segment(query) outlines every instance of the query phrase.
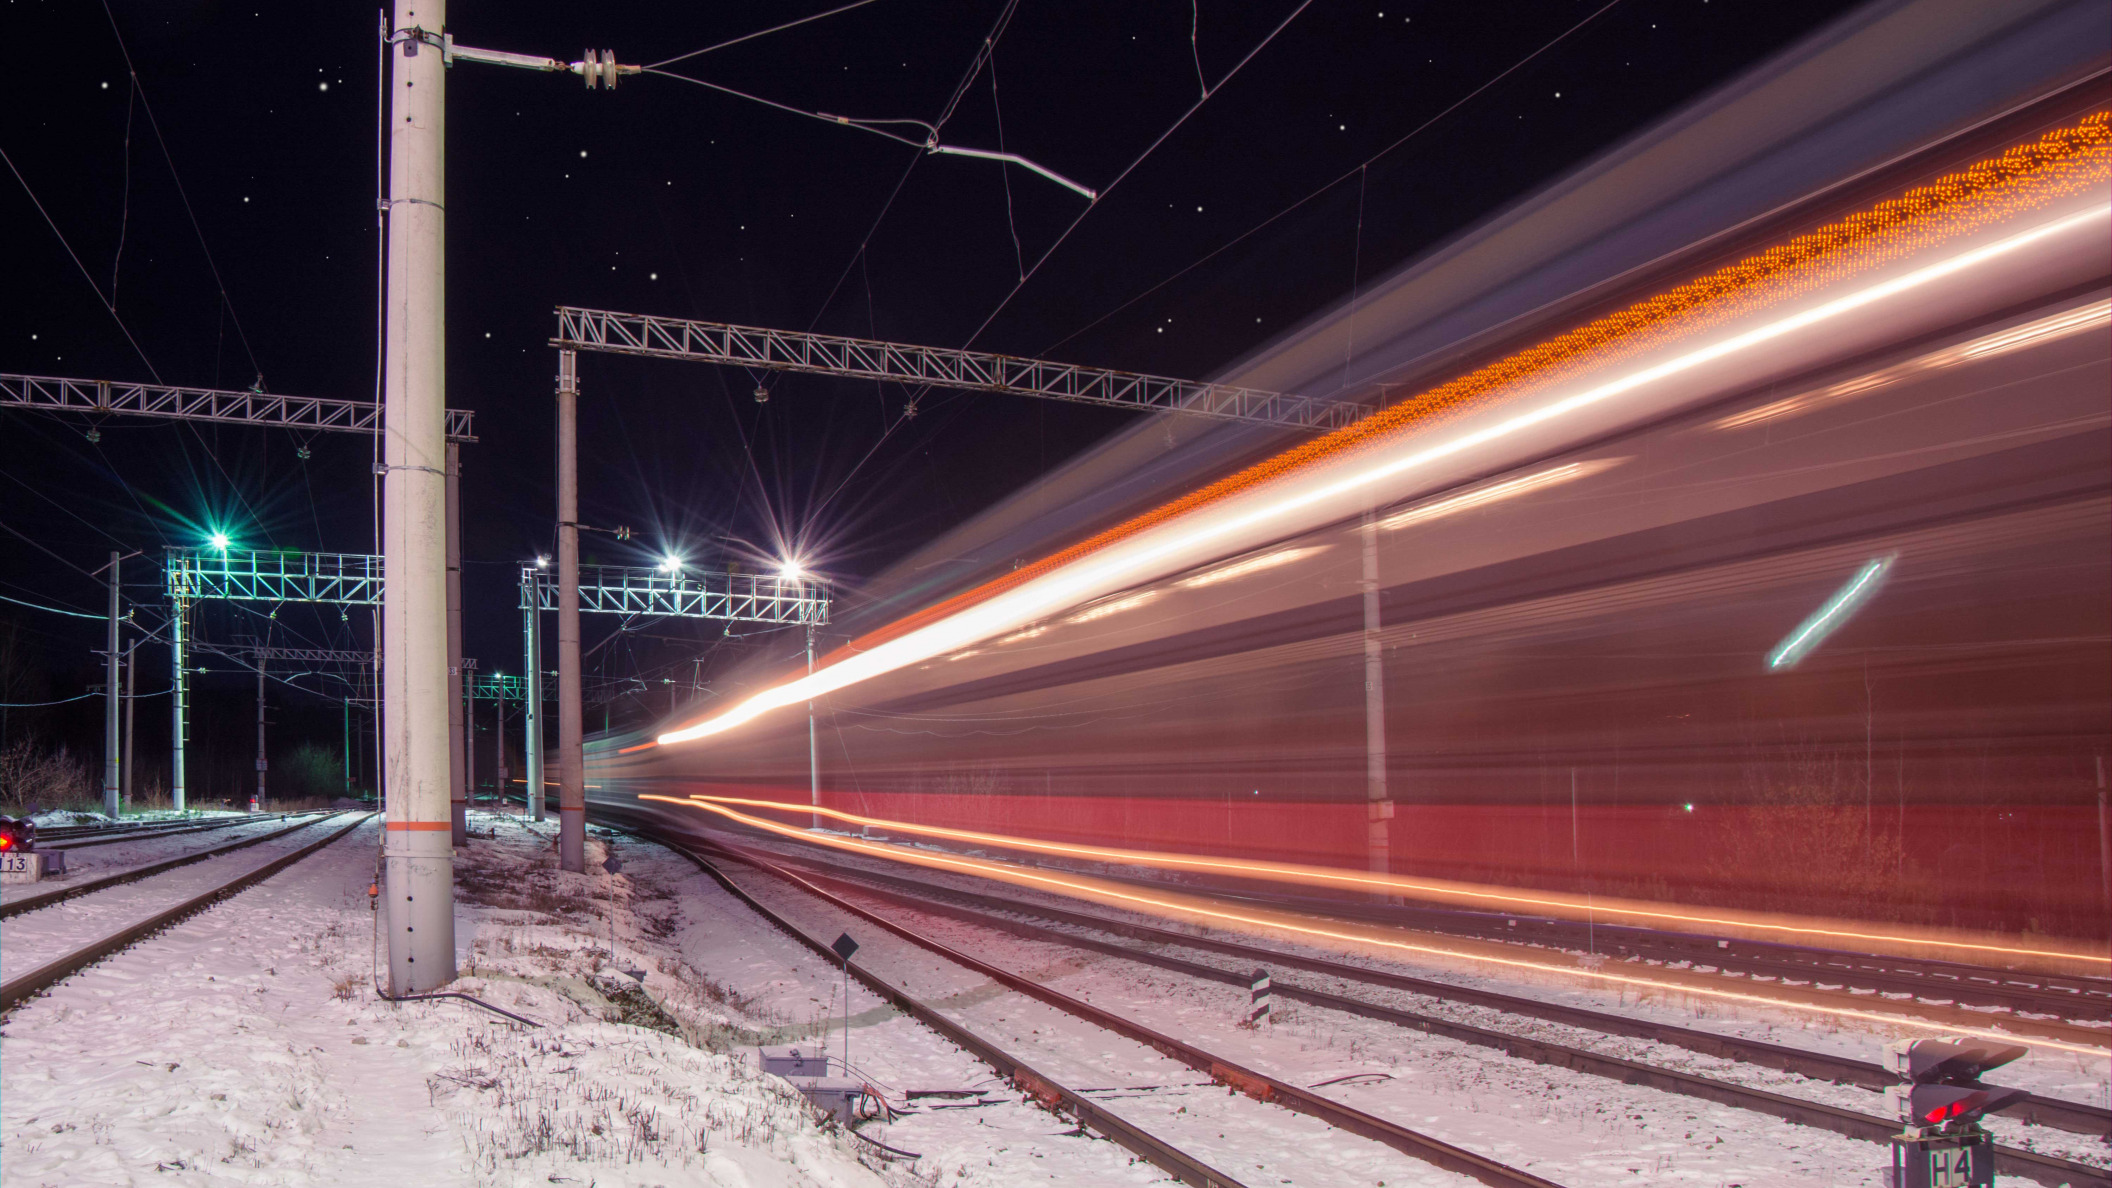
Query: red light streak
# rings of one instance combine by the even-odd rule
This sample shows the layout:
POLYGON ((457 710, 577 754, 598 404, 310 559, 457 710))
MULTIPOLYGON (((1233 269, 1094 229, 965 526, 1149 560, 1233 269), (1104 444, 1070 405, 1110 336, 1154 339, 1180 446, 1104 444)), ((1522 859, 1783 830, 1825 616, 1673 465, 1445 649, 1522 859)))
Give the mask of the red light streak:
POLYGON ((1035 852, 1175 870, 1206 871, 1262 880, 1399 893, 1505 908, 1527 908, 1583 918, 1588 912, 1601 920, 1611 916, 1908 946, 1933 946, 2011 956, 2033 956, 2068 961, 2105 959, 2103 954, 2068 952, 1803 925, 1783 924, 1725 915, 1709 915, 1601 898, 1586 900, 1543 892, 1530 894, 1445 881, 1412 879, 1331 868, 1061 843, 862 816, 820 806, 786 804, 774 801, 690 794, 691 801, 760 808, 809 815, 818 814, 856 825, 1035 852))
MULTIPOLYGON (((1837 1007, 1513 958, 1482 954, 1222 910, 1096 884, 1082 876, 1058 876, 986 860, 970 859, 815 833, 755 817, 705 800, 641 794, 639 799, 705 810, 745 825, 796 840, 900 862, 957 871, 1051 891, 1077 899, 1173 917, 1201 917, 1242 928, 1296 935, 1564 977, 1581 977, 1603 983, 1802 1011, 1833 1017, 1895 1026, 1914 1022, 1905 1016, 1837 1007)), ((1987 1029, 1943 1026, 1945 1032, 2096 1057, 2105 1057, 2107 1049, 1987 1029)))

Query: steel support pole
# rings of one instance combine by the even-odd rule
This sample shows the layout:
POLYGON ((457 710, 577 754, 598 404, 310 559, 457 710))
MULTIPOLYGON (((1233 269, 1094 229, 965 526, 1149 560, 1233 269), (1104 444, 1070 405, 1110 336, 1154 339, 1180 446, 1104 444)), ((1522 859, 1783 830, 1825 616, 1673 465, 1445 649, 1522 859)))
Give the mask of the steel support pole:
POLYGON ((121 804, 128 805, 132 802, 136 753, 135 746, 134 714, 136 701, 137 641, 126 651, 123 735, 123 753, 121 777, 121 804))
POLYGON ((465 735, 462 698, 466 678, 463 671, 459 443, 451 440, 445 444, 447 541, 446 545, 448 702, 450 709, 451 842, 458 847, 466 844, 466 811, 472 775, 465 749, 474 741, 465 735))
POLYGON ((268 761, 266 745, 266 689, 265 656, 261 648, 256 655, 257 680, 256 709, 257 750, 255 788, 250 807, 251 812, 263 811, 267 800, 267 781, 268 761))
POLYGON ((498 797, 502 803, 508 790, 507 784, 511 774, 505 751, 504 708, 506 699, 502 683, 494 700, 495 728, 495 745, 494 766, 495 786, 498 797))
POLYGON ((120 645, 120 554, 114 550, 110 553, 108 583, 108 610, 105 697, 105 757, 103 786, 104 814, 114 818, 121 812, 122 764, 120 729, 119 651, 120 645))
MULTIPOLYGON (((474 682, 465 682, 465 697, 457 702, 457 710, 464 730, 457 732, 459 743, 463 752, 466 787, 473 789, 475 781, 474 726, 474 682)), ((463 826, 466 833, 466 816, 463 826)))
POLYGON ((180 813, 186 809, 185 768, 187 685, 185 642, 185 619, 187 612, 187 601, 180 597, 172 599, 171 634, 172 687, 172 726, 170 795, 172 808, 180 813))
POLYGON ((1383 657, 1381 587, 1375 515, 1367 512, 1360 530, 1362 553, 1363 667, 1365 703, 1367 831, 1366 842, 1368 870, 1379 875, 1391 872, 1390 820, 1394 808, 1388 794, 1387 751, 1383 657))
MULTIPOLYGON (((810 802, 815 811, 812 815, 811 826, 817 829, 821 828, 818 770, 818 755, 815 704, 813 700, 807 702, 809 725, 810 802)), ((814 670, 814 643, 815 632, 813 624, 809 623, 806 628, 806 650, 807 672, 810 677, 814 670)))
POLYGON ((539 822, 544 819, 544 780, 542 675, 540 650, 540 612, 533 572, 526 572, 523 579, 524 617, 524 658, 526 678, 526 708, 523 725, 527 807, 532 820, 539 822))
POLYGON ((390 53, 390 140, 384 393, 383 771, 389 986, 394 996, 429 991, 454 980, 449 708, 447 672, 447 563, 444 359, 444 64, 438 39, 446 26, 445 0, 395 0, 390 53))
POLYGON ((557 390, 558 508, 558 697, 560 852, 562 870, 583 873, 585 826, 581 654, 579 588, 577 437, 577 360, 575 351, 560 350, 557 390))

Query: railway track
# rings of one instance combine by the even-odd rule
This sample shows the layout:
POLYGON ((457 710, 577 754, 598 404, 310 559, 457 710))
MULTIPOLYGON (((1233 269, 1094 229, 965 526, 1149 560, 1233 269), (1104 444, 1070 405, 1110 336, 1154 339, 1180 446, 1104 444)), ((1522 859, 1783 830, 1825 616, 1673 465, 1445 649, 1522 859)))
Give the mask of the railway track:
MULTIPOLYGON (((1731 1106, 1866 1141, 1886 1144, 1899 1129, 1898 1121, 1544 1040, 1511 1034, 1272 978, 1274 993, 1290 999, 1502 1051, 1517 1058, 1731 1106)), ((1131 946, 1106 942, 932 899, 926 895, 869 885, 868 874, 817 873, 807 870, 816 880, 1034 940, 1079 948, 1223 984, 1246 987, 1250 975, 1131 946)), ((2004 1172, 2029 1178, 2053 1187, 2112 1186, 2112 1173, 2096 1167, 2003 1145, 1996 1150, 2004 1172)), ((1006 910, 1045 916, 1117 934, 1148 933, 1152 941, 1196 947, 1196 938, 1155 929, 1136 928, 1076 913, 1050 912, 1030 903, 952 892, 967 898, 987 899, 1006 910)), ((2104 1136, 2112 1114, 2089 1106, 2036 1097, 2028 1104, 2038 1118, 2059 1118, 2064 1128, 2104 1136)), ((1811 1068, 1849 1066, 1858 1083, 1868 1083, 1866 1069, 1882 1087, 1898 1080, 1875 1066, 1764 1044, 1779 1056, 1811 1068)), ((1356 967, 1315 960, 1296 962, 1297 966, 1352 980, 1373 981, 1356 967)), ((1230 944, 1204 946, 1284 966, 1281 953, 1230 944)), ((1668 1030, 1625 1019, 1637 1032, 1668 1030)), ((1597 1012, 1566 1012, 1573 1017, 1597 1012)))
MULTIPOLYGON (((1243 942, 1156 927, 984 892, 972 892, 858 868, 835 867, 825 872, 793 861, 824 880, 872 885, 876 893, 893 895, 933 910, 965 914, 979 922, 1005 925, 1007 920, 930 898, 935 895, 974 901, 994 911, 1027 915, 1142 941, 1214 952, 1277 968, 1292 968, 1344 980, 1479 1006, 1599 1032, 1637 1038, 1823 1080, 1877 1090, 1896 1084, 1898 1077, 1876 1064, 1834 1055, 1378 970, 1243 942)), ((2000 1112, 2022 1121, 2112 1139, 2112 1110, 2033 1094, 2000 1112)), ((1199 966, 1230 982, 1245 973, 1199 966)), ((1153 956, 1125 948, 1121 955, 1150 962, 1153 956)))
POLYGON ((375 815, 368 812, 333 832, 147 917, 79 947, 0 985, 0 1014, 10 1010, 75 973, 268 878, 351 833, 375 815))
MULTIPOLYGON (((1242 1182, 1104 1109, 1100 1104, 1063 1085, 953 1021, 935 1009, 878 976, 861 963, 846 962, 850 975, 889 1003, 975 1056, 1013 1085, 1051 1111, 1099 1132, 1182 1182, 1200 1188, 1247 1188, 1242 1182)), ((688 848, 660 837, 654 839, 692 862, 729 893, 781 931, 828 962, 841 960, 828 945, 755 898, 707 859, 688 848)))
POLYGON ((329 814, 330 810, 316 810, 312 812, 245 815, 203 822, 184 822, 166 825, 146 825, 122 827, 84 827, 85 831, 54 836, 46 832, 38 833, 37 848, 45 850, 71 850, 126 843, 192 833, 214 831, 244 825, 329 814))
MULTIPOLYGON (((833 962, 837 959, 827 946, 763 904, 717 867, 710 856, 729 858, 787 883, 875 926, 1035 1000, 1151 1048, 1257 1100, 1277 1104, 1496 1188, 1560 1188, 1553 1182, 1343 1104, 1147 1028, 917 934, 846 900, 764 859, 727 849, 707 840, 676 841, 652 828, 637 829, 690 860, 728 891, 802 943, 833 962)), ((881 996, 980 1057, 1050 1109, 1062 1111, 1189 1184, 1238 1184, 1234 1178, 1205 1165, 1087 1098, 1048 1079, 854 961, 849 972, 881 996)))
POLYGON ((0 919, 5 919, 52 906, 70 899, 151 877, 167 871, 283 837, 308 827, 337 814, 332 813, 305 820, 288 827, 116 872, 103 876, 25 896, 0 904, 0 919))
MULTIPOLYGON (((1245 890, 1213 892, 1221 897, 1281 910, 1292 910, 1499 943, 1599 954, 1751 980, 1774 980, 1793 985, 1809 982, 1812 992, 1845 994, 1852 990, 1911 996, 1931 1004, 2004 1009, 2017 1013, 2100 1022, 2112 1017, 2112 979, 1999 968, 1949 961, 1869 955, 1840 950, 1601 923, 1593 925, 1538 916, 1464 911, 1411 904, 1375 905, 1348 900, 1245 890)), ((1169 888, 1162 881, 1097 871, 1094 876, 1161 891, 1169 888)))
MULTIPOLYGON (((1495 1188, 1555 1188, 1550 1180, 1443 1141, 1277 1078, 1126 1019, 931 939, 861 907, 764 858, 732 850, 707 839, 685 844, 648 830, 660 844, 685 855, 731 891, 730 881, 699 848, 778 878, 831 906, 1032 999, 1151 1048, 1251 1098, 1286 1107, 1450 1172, 1454 1171, 1495 1188)), ((1079 1119, 1150 1159, 1146 1146, 1167 1146, 1160 1138, 1133 1147, 1123 1134, 1141 1132, 1068 1090, 1053 1097, 1069 1108, 1074 1098, 1093 1107, 1092 1116, 1079 1113, 1079 1119), (1102 1129, 1102 1121, 1120 1129, 1102 1129)), ((867 983, 892 1000, 909 997, 897 988, 873 984, 867 983)), ((747 892, 734 892, 776 922, 782 918, 760 907, 747 892)), ((1161 1162, 1159 1166, 1193 1184, 1200 1182, 1161 1162)), ((1033 1082, 1022 1082, 1022 1089, 1034 1093, 1033 1082)), ((957 1027, 948 1021, 948 1039, 957 1027)), ((809 946, 818 942, 800 933, 809 946)), ((861 968, 852 962, 853 978, 861 968)))

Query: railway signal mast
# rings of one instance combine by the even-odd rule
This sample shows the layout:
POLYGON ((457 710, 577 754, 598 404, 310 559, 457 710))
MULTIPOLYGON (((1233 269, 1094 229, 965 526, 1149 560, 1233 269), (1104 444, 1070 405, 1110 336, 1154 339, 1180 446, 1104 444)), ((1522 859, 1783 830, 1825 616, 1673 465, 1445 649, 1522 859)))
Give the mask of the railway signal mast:
POLYGON ((1887 1090, 1887 1098, 1906 1127, 1893 1140, 1892 1188, 1994 1188, 1994 1139, 1979 1120, 1986 1114, 2028 1096, 2025 1090, 1985 1085, 1979 1077, 2028 1053, 2024 1046, 1909 1039, 1886 1046, 1886 1065, 1906 1082, 1887 1090))

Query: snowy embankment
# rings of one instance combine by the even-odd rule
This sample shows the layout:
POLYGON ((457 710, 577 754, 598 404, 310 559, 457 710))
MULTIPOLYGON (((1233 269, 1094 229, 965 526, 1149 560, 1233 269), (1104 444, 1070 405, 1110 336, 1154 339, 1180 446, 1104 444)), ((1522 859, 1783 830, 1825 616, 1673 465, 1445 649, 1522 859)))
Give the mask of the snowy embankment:
MULTIPOLYGON (((0 1032, 0 1178, 6 1185, 255 1184, 559 1184, 850 1188, 918 1183, 909 1168, 885 1166, 855 1139, 822 1126, 782 1081, 762 1075, 736 1040, 748 1021, 716 1004, 709 981, 681 964, 673 936, 684 927, 669 891, 635 875, 561 875, 545 837, 510 819, 478 816, 478 837, 461 857, 460 989, 545 1024, 527 1029, 459 1000, 391 1005, 373 993, 374 933, 367 888, 375 869, 376 826, 369 825, 262 884, 88 970, 8 1015, 0 1032), (644 968, 649 995, 608 967, 611 894, 620 968, 644 968)), ((44 911, 0 927, 0 955, 13 948, 15 929, 44 911)), ((246 868, 287 839, 235 855, 246 868)), ((21 937, 39 952, 54 940, 41 928, 21 937)))

